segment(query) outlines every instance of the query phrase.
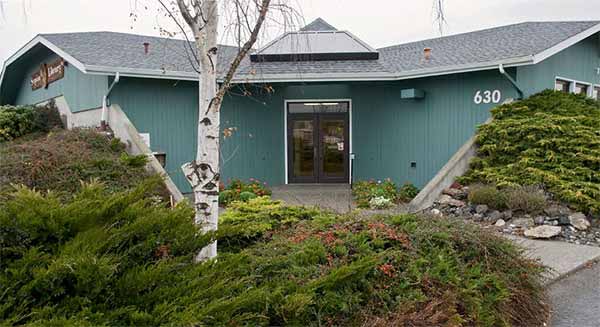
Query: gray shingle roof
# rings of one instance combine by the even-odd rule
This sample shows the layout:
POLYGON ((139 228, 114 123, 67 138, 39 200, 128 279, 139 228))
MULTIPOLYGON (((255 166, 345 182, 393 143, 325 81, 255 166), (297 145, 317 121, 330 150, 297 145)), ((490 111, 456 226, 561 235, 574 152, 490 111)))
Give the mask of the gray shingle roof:
POLYGON ((527 56, 537 54, 563 41, 600 23, 600 22, 529 22, 493 28, 467 33, 398 45, 379 49, 381 58, 385 65, 393 72, 398 72, 457 65, 473 64, 527 56), (423 50, 426 46, 432 49, 431 59, 427 61, 423 60, 423 50))
MULTIPOLYGON (((190 59, 191 53, 190 46, 193 50, 195 45, 184 40, 111 32, 85 32, 77 33, 42 34, 43 37, 81 62, 85 65, 123 68, 161 70, 188 72, 194 72, 190 59), (149 52, 145 55, 144 48, 144 42, 149 43, 149 52)), ((223 57, 229 59, 235 55, 237 47, 223 45, 219 47, 223 57)), ((227 68, 228 61, 222 60, 219 65, 219 72, 227 68)))
POLYGON ((313 21, 302 28, 301 27, 300 31, 337 31, 337 29, 331 25, 321 18, 319 17, 313 21))
MULTIPOLYGON (((421 70, 443 70, 448 67, 506 60, 537 54, 600 23, 596 21, 586 22, 528 22, 393 46, 378 49, 380 56, 378 60, 321 61, 289 62, 267 62, 251 63, 248 57, 243 61, 238 71, 237 77, 243 79, 267 75, 272 76, 280 74, 297 75, 300 79, 302 74, 374 74, 380 76, 417 72, 421 70), (423 49, 426 47, 432 48, 432 56, 430 60, 423 60, 423 49)), ((46 34, 42 36, 87 66, 104 66, 108 67, 175 71, 189 74, 194 72, 186 54, 187 41, 110 32, 91 32, 87 33, 46 34), (143 42, 150 42, 150 51, 148 55, 144 54, 143 42)), ((238 48, 229 46, 219 46, 219 71, 224 72, 238 48)), ((322 28, 326 23, 317 20, 304 28, 322 28)))

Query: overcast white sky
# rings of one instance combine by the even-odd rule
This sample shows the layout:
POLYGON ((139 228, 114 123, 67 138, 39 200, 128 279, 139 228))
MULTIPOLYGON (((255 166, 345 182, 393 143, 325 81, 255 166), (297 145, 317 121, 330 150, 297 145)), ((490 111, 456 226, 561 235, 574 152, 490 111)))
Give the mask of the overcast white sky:
MULTIPOLYGON (((0 62, 2 62, 38 33, 89 31, 98 31, 103 30, 153 35, 157 35, 156 0, 0 0, 2 11, 0 18, 0 62), (132 10, 138 13, 138 19, 134 22, 130 16, 132 10)), ((301 7, 305 21, 309 22, 316 17, 321 17, 339 29, 348 30, 374 47, 379 47, 432 37, 439 36, 432 15, 432 0, 293 0, 301 7)), ((512 23, 534 20, 600 20, 600 1, 595 0, 446 0, 447 25, 444 34, 452 34, 512 23)))

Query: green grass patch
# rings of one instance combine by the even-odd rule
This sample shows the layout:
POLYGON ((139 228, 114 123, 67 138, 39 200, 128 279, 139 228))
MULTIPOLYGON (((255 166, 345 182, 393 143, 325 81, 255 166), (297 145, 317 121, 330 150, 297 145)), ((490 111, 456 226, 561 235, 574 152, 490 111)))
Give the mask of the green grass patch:
POLYGON ((595 214, 600 213, 600 102, 580 96, 551 91, 544 91, 525 100, 500 106, 492 110, 493 122, 480 127, 477 134, 476 141, 479 146, 478 157, 472 161, 470 171, 458 181, 464 184, 477 182, 496 185, 501 188, 523 185, 541 185, 557 199, 570 204, 579 210, 595 214))

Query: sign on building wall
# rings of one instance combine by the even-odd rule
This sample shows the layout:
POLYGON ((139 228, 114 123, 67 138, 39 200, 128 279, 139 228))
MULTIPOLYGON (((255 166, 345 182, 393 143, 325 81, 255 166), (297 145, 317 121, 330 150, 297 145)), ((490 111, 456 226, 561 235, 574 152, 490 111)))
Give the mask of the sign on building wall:
POLYGON ((63 78, 64 76, 64 68, 65 64, 63 59, 61 58, 52 63, 48 64, 44 63, 37 72, 32 75, 31 79, 31 83, 32 91, 43 87, 47 88, 50 83, 54 82, 63 78))

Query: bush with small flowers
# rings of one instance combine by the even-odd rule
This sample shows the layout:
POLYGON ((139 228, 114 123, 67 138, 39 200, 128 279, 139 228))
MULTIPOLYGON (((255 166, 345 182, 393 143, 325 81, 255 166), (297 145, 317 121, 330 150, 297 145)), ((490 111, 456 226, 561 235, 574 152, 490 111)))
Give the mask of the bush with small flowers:
POLYGON ((225 207, 234 201, 241 201, 245 202, 252 198, 265 196, 269 196, 272 194, 271 190, 267 187, 267 183, 251 177, 247 182, 237 179, 230 181, 228 186, 221 184, 220 188, 219 201, 220 206, 225 207), (248 193, 255 195, 254 197, 248 193))

